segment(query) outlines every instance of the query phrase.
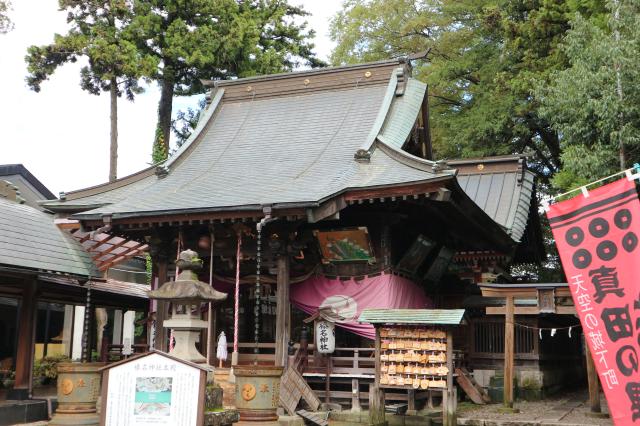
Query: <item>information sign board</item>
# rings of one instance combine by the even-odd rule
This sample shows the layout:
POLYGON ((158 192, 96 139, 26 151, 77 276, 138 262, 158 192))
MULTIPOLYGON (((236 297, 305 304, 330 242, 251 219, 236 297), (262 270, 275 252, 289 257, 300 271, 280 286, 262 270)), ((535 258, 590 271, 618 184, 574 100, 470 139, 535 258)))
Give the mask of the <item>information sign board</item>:
POLYGON ((138 426, 142 425, 167 426, 196 426, 202 424, 206 377, 206 368, 171 356, 163 352, 153 351, 115 363, 103 368, 102 405, 101 424, 107 426, 138 426))

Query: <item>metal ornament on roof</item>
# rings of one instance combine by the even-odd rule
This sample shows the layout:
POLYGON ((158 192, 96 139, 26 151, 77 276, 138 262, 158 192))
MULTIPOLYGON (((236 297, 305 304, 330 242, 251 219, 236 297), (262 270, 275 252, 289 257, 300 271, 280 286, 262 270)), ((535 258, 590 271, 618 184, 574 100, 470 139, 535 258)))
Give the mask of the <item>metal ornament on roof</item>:
POLYGON ((205 302, 215 303, 226 299, 227 295, 215 290, 206 283, 199 281, 195 272, 202 268, 202 260, 198 258, 197 253, 191 250, 186 250, 181 252, 175 265, 181 270, 176 280, 164 283, 160 288, 147 292, 151 299, 172 301, 172 314, 169 320, 164 321, 163 326, 172 330, 175 340, 175 344, 169 353, 184 360, 199 363, 206 363, 206 359, 198 350, 196 346, 201 330, 207 329, 208 323, 200 318, 200 303, 205 302))

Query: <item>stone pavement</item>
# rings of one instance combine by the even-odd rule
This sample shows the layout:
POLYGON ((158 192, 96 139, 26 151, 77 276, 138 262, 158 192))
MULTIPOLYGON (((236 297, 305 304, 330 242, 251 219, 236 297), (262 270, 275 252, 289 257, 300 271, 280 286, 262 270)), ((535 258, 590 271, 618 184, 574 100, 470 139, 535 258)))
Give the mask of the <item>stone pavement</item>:
MULTIPOLYGON (((514 404, 514 408, 520 409, 520 413, 504 414, 498 412, 499 404, 481 406, 466 404, 459 405, 458 420, 458 425, 477 426, 578 426, 613 426, 611 418, 597 418, 589 417, 588 396, 583 390, 579 392, 564 393, 553 398, 533 402, 527 401, 519 401, 514 404)), ((608 412, 605 398, 601 395, 601 404, 603 412, 608 412)))

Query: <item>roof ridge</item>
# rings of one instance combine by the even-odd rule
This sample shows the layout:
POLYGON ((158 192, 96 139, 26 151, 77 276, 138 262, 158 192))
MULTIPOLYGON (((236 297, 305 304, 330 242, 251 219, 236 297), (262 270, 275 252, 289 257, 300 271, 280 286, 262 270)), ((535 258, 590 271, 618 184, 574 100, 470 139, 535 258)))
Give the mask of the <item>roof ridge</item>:
POLYGON ((39 192, 44 196, 50 199, 56 199, 55 195, 21 163, 17 163, 13 164, 8 164, 0 165, 0 176, 4 176, 12 174, 16 174, 20 175, 39 192))
POLYGON ((380 147, 380 150, 392 159, 403 165, 434 174, 437 174, 447 172, 452 175, 456 175, 458 171, 454 168, 449 166, 448 162, 442 161, 437 161, 424 159, 401 149, 386 144, 378 139, 377 138, 375 145, 380 147))
POLYGON ((50 201, 55 204, 60 201, 69 201, 85 197, 99 193, 103 193, 108 191, 132 184, 154 174, 155 174, 156 167, 164 162, 152 165, 151 166, 128 175, 111 182, 107 182, 96 185, 67 192, 62 192, 60 200, 56 199, 40 202, 40 205, 47 206, 50 201))
POLYGON ((382 65, 398 64, 399 65, 408 62, 403 58, 398 58, 394 59, 389 59, 356 64, 343 65, 292 71, 273 74, 267 74, 227 80, 202 80, 203 84, 207 87, 218 87, 229 86, 251 82, 265 81, 294 78, 305 76, 342 72, 348 70, 353 70, 370 68, 382 65))

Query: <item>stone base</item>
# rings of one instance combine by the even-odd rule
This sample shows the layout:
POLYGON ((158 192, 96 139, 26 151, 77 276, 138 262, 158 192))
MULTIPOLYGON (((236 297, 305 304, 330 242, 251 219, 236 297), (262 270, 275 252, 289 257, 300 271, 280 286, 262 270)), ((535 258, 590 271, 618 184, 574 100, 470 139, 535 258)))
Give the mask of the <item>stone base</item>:
POLYGON ((44 400, 34 400, 14 401, 8 400, 0 403, 0 425, 9 425, 35 422, 49 419, 48 416, 47 402, 44 400))
POLYGON ((233 424, 237 424, 239 418, 239 414, 237 410, 222 410, 224 411, 205 412, 204 417, 204 422, 203 426, 225 426, 233 424))
POLYGON ((304 420, 301 417, 297 416, 289 416, 281 415, 283 416, 279 416, 278 423, 281 426, 304 426, 305 424, 304 420))
POLYGON ((64 414, 57 412, 51 422, 48 423, 49 426, 99 426, 100 422, 99 416, 97 413, 87 414, 64 414))
POLYGON ((19 401, 28 400, 30 399, 29 393, 29 389, 20 389, 12 388, 7 391, 7 395, 6 399, 9 400, 15 400, 19 401))

